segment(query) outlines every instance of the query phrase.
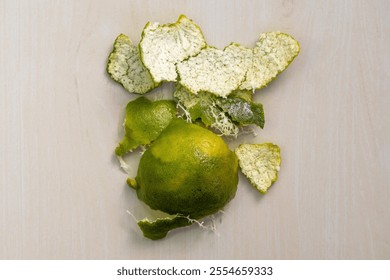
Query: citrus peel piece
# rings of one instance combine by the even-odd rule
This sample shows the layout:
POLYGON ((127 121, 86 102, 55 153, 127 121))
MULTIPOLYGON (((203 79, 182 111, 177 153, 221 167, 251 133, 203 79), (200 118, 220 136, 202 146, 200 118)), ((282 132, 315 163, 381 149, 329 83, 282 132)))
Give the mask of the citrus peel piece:
POLYGON ((280 149, 277 145, 270 143, 265 143, 261 144, 241 144, 234 150, 239 160, 239 165, 243 174, 247 177, 251 184, 261 193, 266 193, 270 186, 277 180, 281 162, 280 149))
POLYGON ((232 92, 237 89, 254 91, 262 88, 278 76, 278 74, 285 70, 299 53, 300 49, 299 43, 290 35, 280 32, 268 32, 260 35, 258 41, 253 49, 247 48, 236 43, 232 43, 223 50, 220 50, 209 46, 205 48, 197 55, 177 64, 177 68, 180 78, 179 82, 191 92, 197 94, 200 92, 208 92, 222 97, 226 97, 232 92))
POLYGON ((159 85, 154 82, 148 71, 141 61, 138 46, 132 44, 131 40, 125 34, 120 34, 115 40, 113 49, 108 58, 107 68, 106 69, 111 78, 123 86, 128 91, 132 93, 145 94, 159 85))
POLYGON ((187 117, 189 117, 192 122, 199 120, 207 127, 210 127, 214 129, 222 135, 227 136, 233 136, 237 135, 239 131, 238 127, 221 109, 217 107, 215 100, 216 96, 206 93, 200 93, 197 95, 191 93, 181 86, 177 85, 174 93, 174 97, 178 100, 178 104, 181 104, 183 110, 185 110, 187 117))
POLYGON ((259 103, 249 102, 239 97, 230 96, 225 99, 221 98, 217 99, 216 104, 229 116, 230 116, 233 121, 238 123, 241 126, 249 125, 254 124, 260 127, 260 128, 264 128, 264 123, 265 125, 263 106, 259 103))
POLYGON ((185 217, 176 215, 175 217, 170 217, 158 218, 152 221, 147 218, 145 218, 137 222, 137 223, 143 234, 146 237, 153 240, 157 240, 166 237, 167 233, 172 230, 181 227, 189 226, 193 223, 185 217))
POLYGON ((179 83, 182 85, 194 94, 198 94, 200 92, 208 92, 221 97, 226 97, 240 86, 240 84, 244 81, 247 70, 250 65, 252 52, 250 49, 235 43, 233 43, 222 50, 209 46, 201 50, 199 54, 177 64, 177 71, 180 77, 179 83))
POLYGON ((260 35, 258 41, 252 51, 252 62, 246 74, 245 81, 238 87, 243 90, 254 90, 263 88, 270 82, 276 78, 278 74, 285 70, 299 53, 300 51, 300 45, 293 37, 285 33, 279 32, 268 32, 260 35))
POLYGON ((175 23, 161 25, 157 23, 148 22, 145 27, 142 34, 142 38, 139 45, 141 56, 143 63, 149 71, 154 81, 157 83, 164 81, 177 81, 176 65, 177 63, 197 54, 207 45, 201 30, 194 22, 182 14, 175 23))
POLYGON ((145 97, 141 97, 129 102, 126 107, 126 115, 124 123, 125 134, 115 151, 117 156, 122 156, 142 145, 147 145, 157 138, 160 134, 176 115, 176 106, 174 100, 159 100, 153 102, 145 97))
POLYGON ((254 124, 262 128, 264 127, 264 113, 262 104, 251 102, 252 93, 249 91, 236 91, 234 92, 226 98, 219 97, 209 93, 203 92, 196 95, 190 92, 180 85, 177 86, 174 92, 174 96, 186 111, 193 122, 199 119, 208 127, 214 128, 220 135, 237 137, 239 131, 239 127, 254 124))

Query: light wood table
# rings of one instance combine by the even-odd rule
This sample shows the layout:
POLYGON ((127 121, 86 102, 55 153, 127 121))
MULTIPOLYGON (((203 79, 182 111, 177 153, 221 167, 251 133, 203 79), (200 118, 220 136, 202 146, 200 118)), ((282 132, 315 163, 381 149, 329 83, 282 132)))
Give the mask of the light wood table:
MULTIPOLYGON (((390 252, 390 5, 389 1, 169 1, 91 1, 42 1, 2 0, 0 4, 0 258, 11 259, 390 259, 390 252), (105 71, 106 60, 116 36, 123 32, 137 44, 146 21, 174 22, 180 14, 185 14, 200 25, 209 44, 221 48, 233 41, 252 47, 261 32, 280 30, 292 35, 301 43, 301 53, 287 70, 266 88, 256 93, 255 100, 264 104, 267 125, 254 137, 247 135, 230 144, 233 149, 239 142, 253 143, 274 142, 281 146, 283 159, 279 179, 266 195, 261 195, 241 177, 236 197, 216 219, 217 234, 194 226, 174 232, 165 239, 155 242, 143 238, 128 210, 141 219, 145 209, 137 199, 133 190, 125 186, 126 174, 122 172, 112 151, 122 135, 123 110, 128 101, 135 98, 108 77, 105 71)), ((170 92, 173 86, 168 84, 150 95, 154 99, 170 92)))

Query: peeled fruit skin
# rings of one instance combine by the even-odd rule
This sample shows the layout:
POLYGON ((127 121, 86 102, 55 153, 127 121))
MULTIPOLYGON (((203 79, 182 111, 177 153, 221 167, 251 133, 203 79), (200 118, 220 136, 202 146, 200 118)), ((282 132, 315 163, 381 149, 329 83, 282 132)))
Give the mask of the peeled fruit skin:
POLYGON ((253 186, 257 188, 259 192, 265 194, 271 185, 277 180, 281 162, 280 147, 272 143, 264 143, 262 144, 241 144, 236 148, 235 152, 239 160, 239 164, 242 172, 248 179, 253 186))
POLYGON ((192 121, 200 120, 206 127, 211 127, 221 135, 238 137, 239 127, 254 124, 262 128, 263 128, 265 123, 263 106, 259 103, 254 103, 252 100, 252 92, 238 90, 229 95, 226 99, 207 92, 201 92, 196 95, 190 92, 180 85, 176 85, 174 96, 185 111, 187 118, 191 118, 192 121))
POLYGON ((136 189, 138 198, 143 201, 153 209, 162 211, 172 215, 178 214, 193 219, 198 219, 214 213, 222 208, 235 196, 238 182, 238 160, 236 155, 232 152, 221 138, 210 131, 197 125, 188 123, 181 119, 174 119, 145 152, 141 157, 136 178, 136 189))
POLYGON ((148 219, 145 219, 138 221, 138 225, 142 231, 144 236, 150 239, 155 240, 161 239, 165 237, 169 231, 176 228, 188 226, 192 224, 190 220, 185 217, 181 216, 174 216, 176 217, 159 218, 153 221, 149 221, 148 219))
POLYGON ((201 30, 192 20, 183 15, 181 15, 175 23, 161 25, 156 22, 148 22, 145 27, 142 33, 141 40, 139 44, 140 56, 143 63, 150 73, 155 83, 159 83, 163 81, 176 81, 177 79, 176 65, 177 63, 197 54, 205 47, 206 43, 201 30))
POLYGON ((126 107, 126 116, 124 124, 125 131, 125 135, 119 144, 115 151, 117 156, 122 156, 142 145, 150 144, 153 140, 157 138, 161 131, 170 123, 171 119, 175 117, 176 111, 175 102, 171 100, 164 100, 152 101, 143 96, 129 102, 126 107))
POLYGON ((138 46, 133 44, 129 38, 125 34, 121 34, 115 39, 113 51, 112 51, 109 56, 106 69, 111 78, 120 84, 129 92, 140 94, 145 94, 159 85, 154 82, 145 66, 141 62, 139 50, 138 46))

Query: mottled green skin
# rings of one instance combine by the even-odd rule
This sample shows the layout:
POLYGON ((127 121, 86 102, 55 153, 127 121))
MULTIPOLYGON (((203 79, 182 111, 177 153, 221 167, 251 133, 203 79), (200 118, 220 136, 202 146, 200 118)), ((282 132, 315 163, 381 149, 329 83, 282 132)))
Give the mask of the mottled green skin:
POLYGON ((254 124, 260 127, 260 128, 264 128, 265 121, 264 117, 264 113, 262 104, 258 103, 249 102, 239 97, 229 97, 225 99, 219 98, 216 103, 222 110, 224 112, 229 115, 232 120, 236 122, 240 125, 243 126, 247 125, 254 124))
POLYGON ((185 217, 177 216, 173 218, 161 218, 151 221, 145 219, 138 222, 138 225, 143 233, 144 236, 150 239, 155 240, 161 239, 165 237, 169 231, 176 228, 188 226, 192 224, 190 220, 185 217))
POLYGON ((235 154, 228 147, 221 137, 206 129, 196 125, 188 123, 180 119, 174 119, 170 124, 160 135, 143 155, 140 161, 136 179, 137 183, 137 192, 138 198, 148 204, 152 209, 159 210, 172 215, 180 214, 194 219, 198 219, 214 213, 221 209, 235 196, 238 182, 238 160, 235 154))
POLYGON ((149 144, 159 136, 159 135, 167 126, 176 115, 176 106, 174 100, 161 100, 153 102, 144 97, 140 97, 128 103, 126 109, 126 116, 124 125, 125 131, 125 136, 119 144, 115 151, 116 155, 122 156, 128 152, 133 150, 140 146, 149 144))
POLYGON ((219 97, 209 93, 205 93, 193 94, 180 85, 177 85, 174 95, 177 100, 182 104, 189 113, 192 121, 200 120, 208 127, 216 123, 215 116, 224 113, 225 117, 231 120, 238 126, 244 126, 254 124, 263 129, 265 122, 264 112, 262 104, 252 102, 252 91, 240 90, 235 91, 226 98, 219 97))

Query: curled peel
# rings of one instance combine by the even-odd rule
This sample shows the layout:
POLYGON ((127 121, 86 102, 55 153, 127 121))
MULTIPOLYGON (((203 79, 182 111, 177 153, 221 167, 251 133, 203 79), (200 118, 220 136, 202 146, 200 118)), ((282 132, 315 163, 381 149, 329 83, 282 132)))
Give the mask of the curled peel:
POLYGON ((147 23, 143 31, 141 40, 139 46, 140 48, 141 58, 144 64, 148 69, 154 81, 157 83, 164 81, 177 81, 176 65, 177 63, 197 54, 206 46, 205 40, 201 30, 194 22, 183 15, 181 15, 176 23, 161 25, 157 23, 147 23))
POLYGON ((148 145, 159 136, 159 135, 176 115, 176 107, 173 100, 159 100, 153 102, 142 96, 128 103, 126 107, 126 115, 124 123, 125 135, 119 144, 115 151, 116 155, 120 157, 142 145, 148 145))
POLYGON ((221 135, 237 137, 239 131, 239 127, 254 124, 262 128, 264 127, 264 114, 262 104, 252 102, 251 98, 253 94, 249 91, 235 91, 225 99, 206 92, 202 92, 196 95, 193 94, 178 84, 174 92, 174 96, 186 111, 191 120, 195 121, 199 119, 208 127, 216 129, 221 135))
POLYGON ((120 34, 116 39, 114 43, 114 47, 108 58, 107 71, 114 80, 119 83, 128 91, 133 93, 142 94, 147 93, 159 85, 154 82, 148 71, 141 61, 138 46, 132 44, 131 40, 125 34, 120 34))
POLYGON ((249 180, 252 185, 257 188, 259 192, 266 193, 268 189, 277 179, 281 162, 280 149, 277 145, 270 143, 265 143, 261 144, 241 144, 235 151, 236 154, 239 160, 239 165, 243 173, 249 180))
POLYGON ((264 128, 265 121, 264 118, 264 113, 262 104, 247 101, 241 98, 231 95, 225 99, 221 98, 217 99, 217 105, 229 116, 230 116, 233 121, 237 123, 241 126, 245 126, 247 125, 254 124, 260 127, 260 128, 264 128))
POLYGON ((277 77, 277 75, 289 66, 289 65, 299 53, 300 49, 299 43, 290 35, 280 32, 270 32, 261 34, 258 41, 252 51, 252 62, 247 71, 245 81, 238 87, 243 90, 254 90, 263 88, 270 82, 277 77))
POLYGON ((243 90, 256 90, 264 87, 270 82, 289 65, 298 54, 300 50, 299 44, 294 38, 287 34, 279 32, 262 33, 258 41, 253 49, 247 48, 233 42, 222 51, 212 47, 206 47, 197 55, 177 64, 177 68, 180 78, 179 83, 181 84, 194 94, 201 92, 208 92, 222 97, 226 97, 234 91, 238 89, 243 90))
POLYGON ((199 54, 177 64, 177 68, 180 78, 179 83, 195 94, 202 92, 208 92, 221 97, 225 97, 238 88, 245 78, 246 71, 250 64, 251 60, 251 50, 236 43, 232 43, 223 50, 212 47, 209 46, 201 50, 199 54))
POLYGON ((197 96, 188 91, 184 87, 177 85, 174 92, 174 96, 185 111, 190 120, 193 121, 199 120, 203 122, 207 127, 211 127, 217 130, 222 135, 229 136, 233 136, 237 135, 239 131, 238 127, 216 104, 216 96, 206 93, 199 93, 197 96))
POLYGON ((193 223, 186 217, 177 215, 178 216, 170 217, 158 218, 152 221, 150 221, 147 217, 137 222, 138 225, 142 232, 144 236, 150 239, 155 240, 161 239, 165 237, 169 231, 176 228, 188 226, 193 223))

